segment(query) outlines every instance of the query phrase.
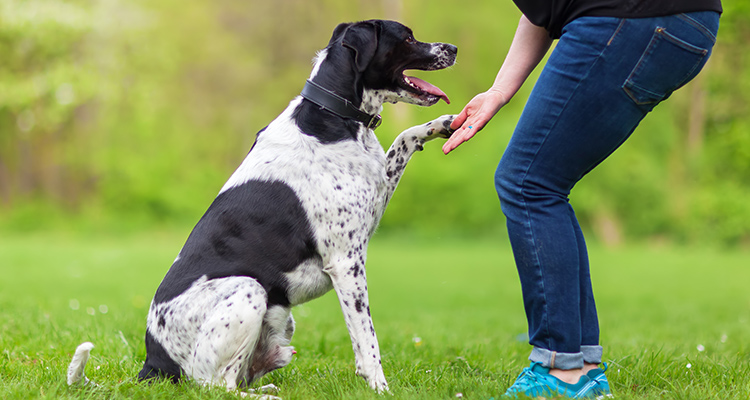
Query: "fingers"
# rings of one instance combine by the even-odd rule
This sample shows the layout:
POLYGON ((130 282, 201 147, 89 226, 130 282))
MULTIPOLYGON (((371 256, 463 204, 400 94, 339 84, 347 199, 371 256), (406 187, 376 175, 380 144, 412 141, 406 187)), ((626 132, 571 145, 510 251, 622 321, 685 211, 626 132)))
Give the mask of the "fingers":
POLYGON ((449 153, 463 143, 469 140, 486 125, 507 101, 502 93, 498 91, 488 91, 477 95, 469 102, 451 124, 451 129, 456 130, 444 145, 442 149, 445 155, 449 153))
POLYGON ((476 117, 477 111, 471 107, 473 107, 472 103, 470 102, 453 121, 450 126, 454 131, 450 138, 444 143, 443 150, 444 154, 447 154, 460 145, 471 138, 485 125, 486 121, 482 121, 476 117))
POLYGON ((460 145, 465 142, 472 138, 482 127, 472 125, 466 121, 461 127, 454 132, 451 136, 444 144, 442 148, 444 154, 448 154, 460 145))

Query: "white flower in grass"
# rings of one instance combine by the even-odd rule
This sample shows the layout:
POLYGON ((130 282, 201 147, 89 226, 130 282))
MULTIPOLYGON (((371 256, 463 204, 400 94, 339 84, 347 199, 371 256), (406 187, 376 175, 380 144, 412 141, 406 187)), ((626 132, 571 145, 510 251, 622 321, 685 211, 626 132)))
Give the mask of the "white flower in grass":
POLYGON ((99 312, 103 314, 107 314, 108 312, 108 306, 103 304, 99 306, 99 312))
POLYGON ((95 309, 92 307, 88 307, 86 310, 87 313, 92 316, 95 315, 95 309))
POLYGON ((692 364, 691 363, 687 363, 686 367, 687 369, 691 369, 692 368, 692 364))
POLYGON ((728 335, 726 334, 722 334, 721 338, 720 339, 721 343, 726 343, 728 339, 728 335))
POLYGON ((697 349, 700 353, 701 352, 705 351, 705 347, 701 344, 699 344, 697 345, 697 349))
POLYGON ((422 345, 422 341, 421 337, 415 336, 412 339, 413 344, 414 342, 415 347, 418 347, 422 345))
POLYGON ((70 299, 69 302, 69 307, 73 310, 77 310, 80 308, 80 304, 78 300, 76 299, 70 299))
POLYGON ((456 393, 455 397, 458 398, 462 398, 463 396, 464 395, 460 392, 456 393))

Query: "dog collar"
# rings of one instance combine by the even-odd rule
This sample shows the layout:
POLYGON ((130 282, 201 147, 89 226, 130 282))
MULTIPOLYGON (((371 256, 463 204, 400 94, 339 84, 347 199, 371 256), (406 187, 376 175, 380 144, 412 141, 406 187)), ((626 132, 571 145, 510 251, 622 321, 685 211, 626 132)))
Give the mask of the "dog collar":
POLYGON ((367 128, 374 129, 380 126, 382 119, 380 115, 370 115, 360 110, 356 107, 348 100, 336 94, 309 80, 307 80, 305 85, 300 93, 304 98, 329 111, 341 117, 356 120, 364 124, 367 128))

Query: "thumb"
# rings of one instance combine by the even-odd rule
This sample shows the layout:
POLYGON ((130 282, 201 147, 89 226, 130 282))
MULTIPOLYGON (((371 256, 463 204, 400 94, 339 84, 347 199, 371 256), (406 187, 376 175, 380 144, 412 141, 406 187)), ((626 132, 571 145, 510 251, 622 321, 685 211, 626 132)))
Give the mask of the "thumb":
POLYGON ((461 127, 468 117, 468 109, 467 111, 468 106, 467 106, 462 109, 462 110, 454 119, 451 123, 450 125, 450 129, 455 131, 456 130, 461 127))

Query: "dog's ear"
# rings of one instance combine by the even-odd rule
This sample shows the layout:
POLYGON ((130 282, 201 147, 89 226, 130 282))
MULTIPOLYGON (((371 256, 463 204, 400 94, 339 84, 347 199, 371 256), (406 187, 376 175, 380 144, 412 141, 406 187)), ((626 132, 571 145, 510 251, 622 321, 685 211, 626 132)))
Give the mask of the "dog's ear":
POLYGON ((340 23, 334 30, 328 45, 332 45, 343 37, 344 33, 352 24, 350 23, 340 23))
POLYGON ((356 66, 359 72, 363 72, 373 58, 378 45, 378 27, 376 23, 371 21, 365 21, 350 25, 343 34, 342 45, 351 49, 354 51, 355 61, 356 66))

